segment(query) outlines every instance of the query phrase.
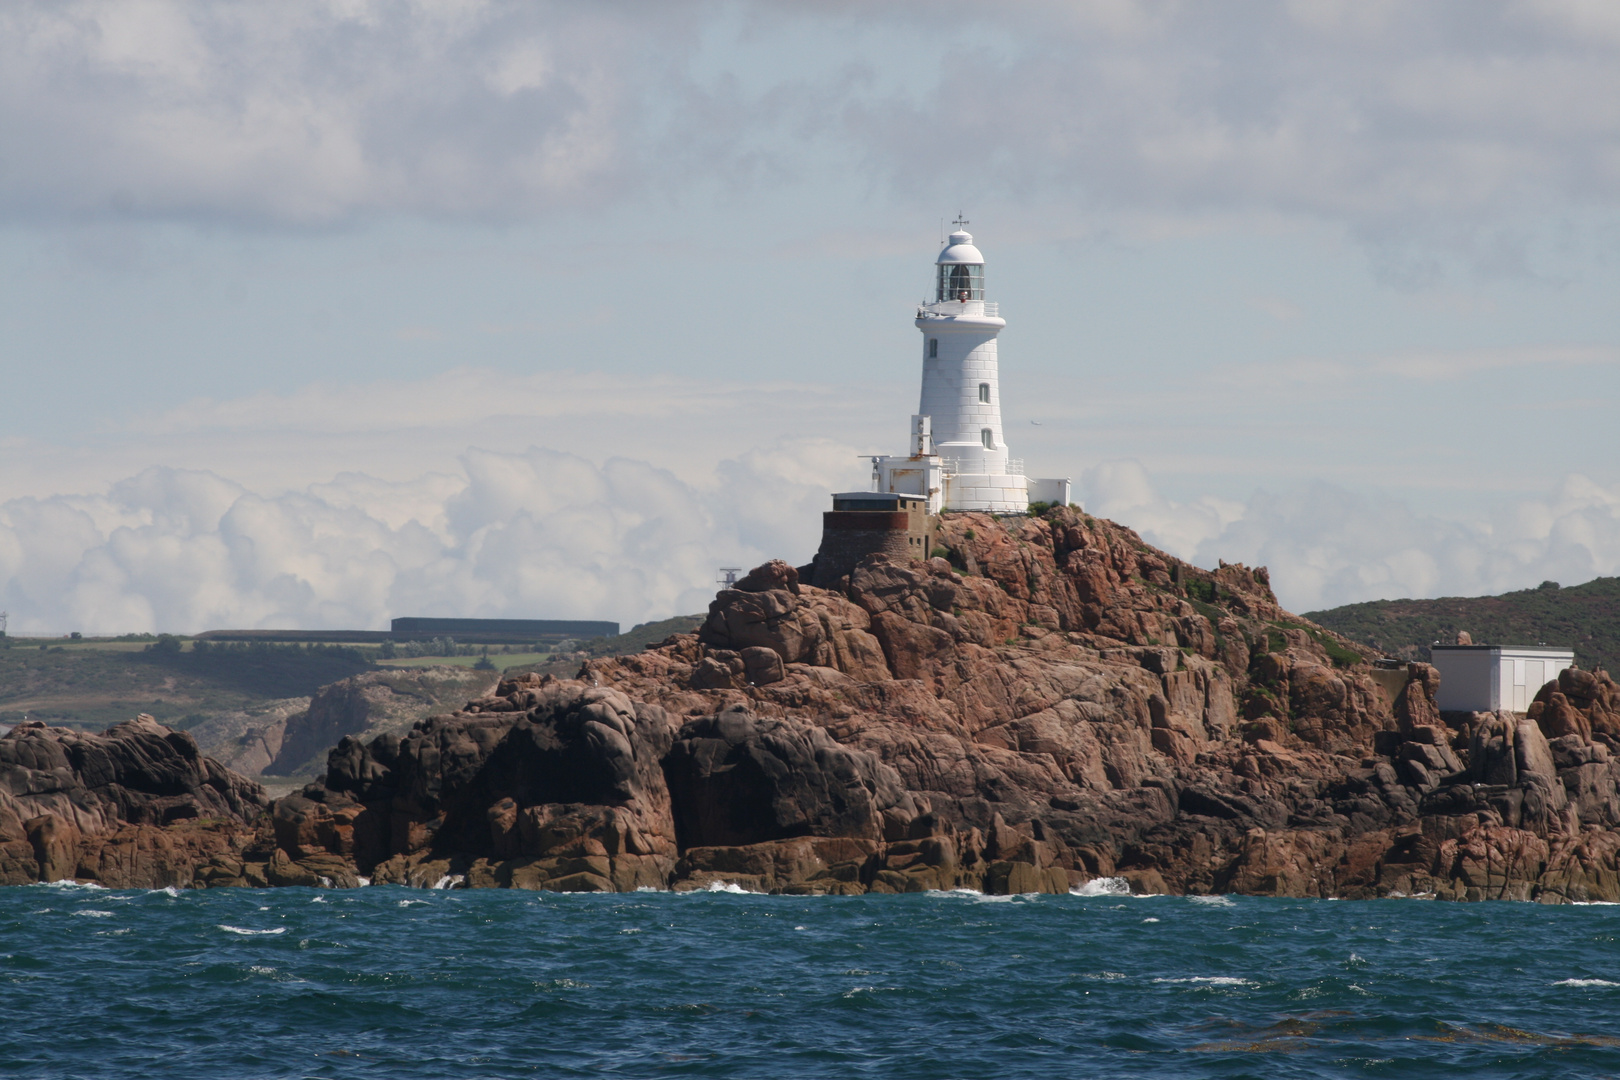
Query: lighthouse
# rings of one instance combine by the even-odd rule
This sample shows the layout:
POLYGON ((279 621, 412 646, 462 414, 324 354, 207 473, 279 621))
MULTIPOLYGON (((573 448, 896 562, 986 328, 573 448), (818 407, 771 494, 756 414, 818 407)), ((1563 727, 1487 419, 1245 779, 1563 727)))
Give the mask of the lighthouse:
POLYGON ((1011 457, 1003 434, 997 337, 1006 324, 995 302, 986 301, 984 260, 970 233, 959 227, 949 238, 936 260, 930 300, 917 307, 914 324, 921 333, 922 373, 918 413, 912 416, 909 452, 906 456, 880 456, 873 459, 873 479, 876 492, 924 496, 930 515, 949 510, 1024 513, 1032 500, 1068 504, 1069 480, 1031 480, 1025 477, 1022 460, 1011 457))
POLYGON ((811 563, 799 569, 800 579, 823 588, 839 588, 862 560, 878 554, 900 559, 929 559, 941 511, 973 511, 1026 514, 1032 502, 1070 505, 1070 479, 1027 479, 1020 460, 1011 458, 1003 434, 996 335, 1006 326, 996 303, 985 300, 984 260, 969 233, 959 227, 938 255, 929 299, 916 309, 915 325, 922 334, 922 378, 918 413, 912 416, 908 454, 873 456, 872 491, 834 493, 832 510, 824 513, 822 543, 811 563))

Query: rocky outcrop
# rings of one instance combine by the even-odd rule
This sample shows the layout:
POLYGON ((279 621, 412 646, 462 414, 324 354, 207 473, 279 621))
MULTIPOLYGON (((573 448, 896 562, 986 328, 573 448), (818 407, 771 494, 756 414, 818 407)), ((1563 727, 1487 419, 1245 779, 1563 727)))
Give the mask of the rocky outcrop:
MULTIPOLYGON (((1529 713, 1440 714, 1435 668, 1411 663, 1402 682, 1374 683, 1367 651, 1279 608, 1265 572, 1231 564, 1204 571, 1156 551, 1127 529, 1064 508, 1036 518, 947 515, 936 539, 948 556, 923 562, 867 556, 831 589, 809 587, 787 563, 769 562, 717 596, 697 633, 675 635, 637 654, 585 660, 574 679, 534 675, 503 680, 489 694, 401 730, 345 735, 328 756, 322 780, 275 804, 252 842, 194 871, 194 883, 340 884, 382 882, 602 891, 734 883, 754 890, 799 893, 899 892, 964 887, 996 892, 1064 891, 1097 877, 1121 878, 1138 891, 1364 897, 1419 893, 1454 899, 1620 900, 1620 695, 1606 674, 1570 671, 1542 690, 1529 713)), ((62 866, 56 839, 36 828, 35 862, 62 866)))
POLYGON ((458 704, 487 690, 495 681, 494 675, 455 667, 439 666, 414 669, 392 669, 363 673, 323 687, 311 698, 307 710, 288 719, 279 740, 277 754, 263 771, 279 777, 318 774, 329 749, 346 735, 366 735, 369 739, 386 732, 400 735, 419 719, 458 704))
POLYGON ((223 866, 253 843, 253 824, 268 803, 258 785, 202 756, 190 735, 168 729, 145 715, 96 735, 27 722, 0 737, 0 884, 84 878, 119 887, 158 887, 194 884, 203 868, 223 866))

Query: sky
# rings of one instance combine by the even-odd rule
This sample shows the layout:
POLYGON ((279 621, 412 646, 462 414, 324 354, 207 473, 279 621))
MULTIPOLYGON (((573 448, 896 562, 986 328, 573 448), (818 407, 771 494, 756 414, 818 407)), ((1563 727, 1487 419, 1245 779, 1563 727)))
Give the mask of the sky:
POLYGON ((865 454, 901 452, 918 391, 921 345, 912 320, 949 221, 966 216, 1008 326, 999 339, 1006 440, 1032 476, 1072 476, 1077 500, 1184 559, 1267 565, 1282 603, 1296 612, 1379 598, 1483 594, 1620 573, 1620 6, 1609 0, 1134 0, 718 3, 299 0, 260 4, 20 1, 0 7, 0 600, 12 633, 194 632, 211 628, 382 628, 399 615, 614 619, 625 625, 704 610, 720 567, 811 558, 828 492, 866 486, 865 454))

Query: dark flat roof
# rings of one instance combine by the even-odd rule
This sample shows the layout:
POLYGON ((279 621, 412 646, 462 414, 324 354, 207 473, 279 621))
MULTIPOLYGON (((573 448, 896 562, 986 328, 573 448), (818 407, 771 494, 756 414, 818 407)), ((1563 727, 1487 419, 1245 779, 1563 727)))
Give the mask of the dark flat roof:
POLYGON ((1430 651, 1469 651, 1502 650, 1520 652, 1573 653, 1573 646, 1554 646, 1538 645, 1534 646, 1501 644, 1477 644, 1467 645, 1445 644, 1435 644, 1430 646, 1430 651))
POLYGON ((397 633, 488 633, 510 635, 558 636, 590 638, 619 635, 620 630, 618 622, 576 620, 500 619, 403 617, 391 620, 391 630, 397 633))

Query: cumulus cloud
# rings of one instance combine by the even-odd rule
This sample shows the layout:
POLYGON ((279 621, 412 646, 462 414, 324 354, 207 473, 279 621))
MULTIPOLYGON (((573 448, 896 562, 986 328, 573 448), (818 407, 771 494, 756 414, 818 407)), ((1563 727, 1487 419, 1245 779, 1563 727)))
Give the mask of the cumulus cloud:
POLYGON ((819 512, 847 457, 840 448, 810 442, 753 451, 722 463, 723 484, 693 485, 646 461, 614 457, 599 464, 573 454, 537 448, 515 454, 469 449, 457 472, 392 483, 353 473, 295 492, 265 496, 207 471, 153 467, 96 495, 13 499, 0 505, 0 605, 10 609, 12 632, 195 631, 207 628, 384 628, 392 616, 609 618, 628 624, 705 609, 719 565, 754 565, 772 556, 808 560, 818 541, 819 512))
MULTIPOLYGON (((848 176, 887 177, 905 198, 1053 200, 1088 214, 1126 213, 1211 219, 1234 214, 1301 215, 1338 222, 1393 250, 1419 235, 1463 248, 1481 268, 1523 272, 1535 258, 1511 225, 1516 215, 1615 207, 1620 189, 1620 22, 1613 5, 1589 0, 1438 0, 1420 5, 1354 0, 1246 0, 1218 5, 1142 0, 1049 3, 717 4, 698 2, 397 4, 365 0, 292 0, 274 5, 199 5, 170 0, 80 0, 10 4, 0 15, 0 207, 12 214, 116 215, 317 224, 391 212, 511 219, 656 193, 678 199, 701 185, 784 187, 848 176)), ((1421 258, 1396 268, 1421 276, 1421 258)))
MULTIPOLYGON (((1393 241, 1418 226, 1437 232, 1538 210, 1541 202, 1614 209, 1620 186, 1620 22, 1611 4, 1446 0, 1418 5, 1347 0, 1258 0, 1222 5, 1143 2, 1030 5, 995 12, 1014 28, 1006 36, 953 49, 932 94, 855 104, 853 123, 890 148, 882 160, 906 183, 934 187, 941 180, 930 147, 937 131, 952 130, 954 143, 974 147, 977 175, 947 177, 958 184, 991 181, 1003 189, 1064 189, 1096 208, 1169 212, 1304 214, 1349 223, 1367 235, 1393 241)), ((1475 257, 1507 266, 1527 257, 1509 236, 1493 231, 1471 237, 1475 257)))
POLYGON ((1568 475, 1549 496, 1503 504, 1484 516, 1460 519, 1424 513, 1403 499, 1359 493, 1328 483, 1314 483, 1277 492, 1259 491, 1243 503, 1209 498, 1179 501, 1164 497, 1140 463, 1116 460, 1086 471, 1077 486, 1089 510, 1134 526, 1149 541, 1199 565, 1212 566, 1221 560, 1268 566, 1280 601, 1294 611, 1316 610, 1370 599, 1483 595, 1530 587, 1548 578, 1570 584, 1620 572, 1620 490, 1608 489, 1578 474, 1568 475))
POLYGON ((9 5, 0 14, 0 142, 10 163, 0 196, 12 212, 195 217, 321 224, 376 210, 505 217, 611 198, 635 179, 646 86, 692 43, 693 28, 682 4, 396 3, 367 0, 294 0, 273 5, 190 4, 174 0, 83 0, 9 5))
MULTIPOLYGON (((612 619, 628 624, 704 609, 721 565, 751 566, 774 556, 804 562, 815 552, 827 491, 849 485, 848 448, 831 441, 785 440, 722 460, 712 483, 692 483, 648 461, 621 457, 597 461, 540 447, 517 453, 468 449, 455 469, 395 482, 350 472, 296 491, 263 494, 208 471, 153 467, 93 495, 16 498, 0 504, 0 606, 10 609, 13 632, 195 631, 208 628, 381 628, 399 614, 612 619)), ((1620 571, 1620 492, 1572 475, 1548 498, 1520 501, 1474 521, 1427 514, 1396 498, 1370 496, 1322 483, 1235 499, 1167 499, 1140 463, 1114 460, 1084 472, 1076 487, 1088 510, 1136 528, 1147 540, 1203 566, 1222 560, 1268 566, 1284 606, 1300 611, 1377 598, 1495 593, 1552 579, 1571 584, 1620 571)))

